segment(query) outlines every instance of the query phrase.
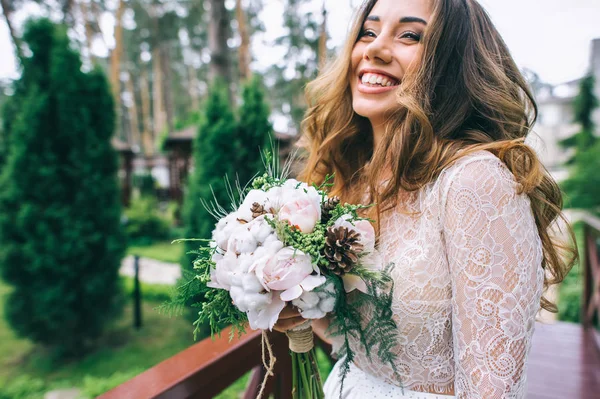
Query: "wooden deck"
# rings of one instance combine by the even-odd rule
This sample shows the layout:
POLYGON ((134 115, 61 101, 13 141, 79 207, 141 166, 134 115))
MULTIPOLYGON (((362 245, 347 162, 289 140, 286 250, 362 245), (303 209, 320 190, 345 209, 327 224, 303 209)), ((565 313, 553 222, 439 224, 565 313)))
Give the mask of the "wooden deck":
POLYGON ((581 325, 560 322, 546 325, 538 323, 534 334, 528 369, 528 399, 600 399, 600 351, 594 341, 599 334, 592 329, 584 329, 581 325))

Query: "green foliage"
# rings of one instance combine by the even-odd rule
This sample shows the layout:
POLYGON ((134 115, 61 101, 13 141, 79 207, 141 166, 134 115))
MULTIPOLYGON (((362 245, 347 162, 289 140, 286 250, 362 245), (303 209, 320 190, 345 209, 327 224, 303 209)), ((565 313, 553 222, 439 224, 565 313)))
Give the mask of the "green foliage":
POLYGON ((9 114, 8 135, 19 140, 9 140, 8 155, 0 177, 0 270, 5 281, 15 288, 6 302, 6 319, 19 335, 53 348, 60 353, 81 354, 87 344, 100 335, 104 328, 120 310, 118 272, 124 249, 123 233, 120 224, 121 211, 117 178, 117 155, 110 143, 114 125, 114 114, 112 97, 104 75, 98 70, 83 74, 79 55, 71 48, 65 27, 56 26, 47 20, 28 22, 23 38, 32 55, 24 60, 22 76, 16 83, 9 114))
POLYGON ((137 189, 141 197, 151 196, 155 196, 155 187, 156 185, 155 180, 151 173, 144 173, 140 174, 134 174, 132 178, 132 186, 137 189))
POLYGON ((572 165, 569 178, 562 183, 561 186, 565 193, 565 201, 567 206, 571 208, 578 208, 591 210, 597 212, 600 208, 600 175, 598 172, 600 169, 600 141, 593 146, 581 151, 576 155, 574 164, 572 165))
POLYGON ((558 296, 558 320, 581 323, 581 314, 583 291, 583 283, 582 266, 585 254, 582 246, 584 238, 583 235, 583 224, 577 223, 572 227, 575 233, 576 241, 579 251, 581 257, 578 262, 567 275, 559 287, 558 296))
POLYGON ((129 245, 127 249, 127 255, 137 255, 141 257, 153 259, 168 263, 178 263, 183 255, 183 243, 167 241, 161 241, 159 242, 155 242, 150 245, 138 246, 129 245))
MULTIPOLYGON (((161 303, 169 300, 173 296, 174 286, 163 284, 152 284, 140 282, 140 290, 144 301, 161 303)), ((130 299, 133 295, 134 287, 134 279, 130 277, 121 277, 125 293, 130 299)))
POLYGON ((135 368, 124 372, 118 371, 107 377, 84 376, 83 385, 81 394, 81 398, 90 399, 95 398, 104 393, 131 379, 145 370, 141 368, 135 368))
POLYGON ((580 125, 581 130, 576 134, 561 141, 558 143, 564 148, 575 150, 575 155, 570 158, 566 163, 570 165, 577 163, 577 157, 587 151, 597 142, 594 132, 595 128, 592 116, 594 110, 598 105, 598 101, 594 94, 594 88, 595 80, 592 74, 582 79, 579 88, 579 94, 575 99, 573 104, 574 118, 574 122, 580 125))
POLYGON ((236 136, 235 161, 236 172, 239 182, 243 185, 249 182, 263 167, 260 155, 262 150, 266 148, 272 139, 272 127, 269 121, 270 110, 265 101, 263 88, 261 79, 258 75, 254 75, 244 86, 242 96, 242 104, 238 111, 239 120, 238 127, 238 132, 236 136))
POLYGON ((328 275, 328 281, 335 285, 335 291, 340 293, 337 297, 330 325, 326 332, 331 337, 342 336, 344 340, 339 352, 339 357, 344 359, 341 369, 341 390, 343 390, 344 381, 349 371, 350 364, 354 358, 354 352, 350 344, 350 337, 358 339, 364 349, 365 347, 367 357, 372 360, 372 354, 375 349, 381 362, 386 363, 391 367, 400 382, 400 378, 396 364, 397 355, 393 352, 393 348, 397 341, 399 332, 394 320, 391 305, 393 297, 393 281, 390 275, 393 263, 384 269, 379 279, 365 280, 367 287, 367 295, 356 291, 352 295, 346 296, 341 278, 334 275, 328 275), (368 318, 362 315, 368 313, 368 318), (365 326, 363 320, 368 320, 365 326))
POLYGON ((47 387, 42 379, 33 377, 27 375, 23 375, 9 381, 7 381, 0 391, 0 399, 42 399, 47 388, 47 387))
MULTIPOLYGON (((214 200, 222 205, 229 203, 224 176, 235 177, 236 157, 236 136, 237 128, 228 97, 228 91, 226 85, 221 82, 216 82, 211 88, 208 98, 204 106, 198 133, 193 145, 195 167, 193 173, 189 175, 183 213, 183 221, 185 228, 185 238, 209 238, 216 222, 202 204, 201 200, 207 201, 214 200)), ((194 256, 186 255, 182 259, 182 266, 184 270, 191 270, 194 256)), ((193 251, 197 247, 191 242, 186 242, 186 252, 193 251)))
POLYGON ((125 230, 128 238, 131 243, 139 245, 146 245, 155 241, 164 240, 170 237, 170 227, 169 220, 160 213, 158 209, 158 201, 153 197, 147 196, 138 198, 132 200, 130 206, 126 209, 124 213, 126 217, 125 230))

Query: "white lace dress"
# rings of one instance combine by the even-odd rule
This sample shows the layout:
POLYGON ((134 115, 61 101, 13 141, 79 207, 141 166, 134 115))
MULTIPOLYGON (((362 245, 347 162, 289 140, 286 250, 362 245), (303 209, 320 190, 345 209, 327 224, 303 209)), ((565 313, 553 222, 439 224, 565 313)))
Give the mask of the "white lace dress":
MULTIPOLYGON (((390 366, 378 363, 376 355, 369 361, 358 343, 352 344, 357 354, 349 376, 344 383, 343 398, 378 398, 401 397, 402 393, 409 398, 447 398, 454 392, 455 398, 524 398, 526 391, 526 373, 527 359, 543 287, 542 248, 528 197, 524 194, 517 194, 517 184, 512 174, 501 161, 489 152, 482 151, 463 157, 447 169, 434 181, 412 196, 409 207, 411 214, 394 211, 382 215, 380 245, 385 264, 394 263, 393 276, 395 283, 393 311, 400 335, 395 349, 401 381, 397 381, 390 366)), ((339 368, 335 367, 325 384, 326 398, 331 399, 340 397, 339 368)))

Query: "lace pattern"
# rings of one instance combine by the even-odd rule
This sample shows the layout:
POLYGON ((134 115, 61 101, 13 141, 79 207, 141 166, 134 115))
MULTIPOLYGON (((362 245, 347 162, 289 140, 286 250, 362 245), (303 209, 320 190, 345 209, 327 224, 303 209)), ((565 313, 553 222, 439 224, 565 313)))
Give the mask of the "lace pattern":
MULTIPOLYGON (((464 157, 447 169, 434 181, 412 196, 405 207, 409 212, 394 210, 382 215, 379 247, 385 264, 394 263, 393 276, 395 284, 393 311, 401 336, 395 348, 398 358, 397 368, 405 388, 420 391, 439 393, 455 392, 456 398, 525 398, 526 363, 543 287, 542 248, 528 197, 517 193, 517 184, 511 173, 501 161, 489 152, 481 151, 464 157)), ((355 362, 362 370, 389 383, 399 385, 390 366, 369 361, 358 343, 354 342, 355 362)))

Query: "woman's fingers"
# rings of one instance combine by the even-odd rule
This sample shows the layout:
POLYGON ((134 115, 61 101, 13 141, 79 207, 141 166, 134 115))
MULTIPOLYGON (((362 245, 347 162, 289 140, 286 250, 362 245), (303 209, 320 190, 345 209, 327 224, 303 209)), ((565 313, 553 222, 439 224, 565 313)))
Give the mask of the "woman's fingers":
POLYGON ((279 320, 283 319, 287 319, 291 318, 298 317, 300 316, 300 312, 296 308, 291 305, 288 304, 280 313, 279 318, 279 320))

